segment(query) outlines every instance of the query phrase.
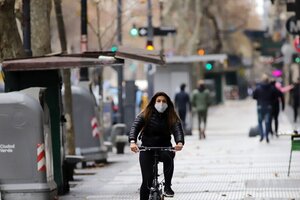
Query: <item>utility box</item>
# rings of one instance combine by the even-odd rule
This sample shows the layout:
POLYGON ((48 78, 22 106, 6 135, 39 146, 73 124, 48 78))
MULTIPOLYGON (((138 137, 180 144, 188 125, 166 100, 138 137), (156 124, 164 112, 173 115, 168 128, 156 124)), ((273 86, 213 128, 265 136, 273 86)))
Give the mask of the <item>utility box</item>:
MULTIPOLYGON (((75 134, 75 138, 76 154, 83 156, 83 162, 95 161, 96 162, 102 162, 107 160, 107 147, 101 143, 101 137, 99 129, 100 125, 98 121, 97 114, 97 105, 94 96, 90 93, 88 89, 78 86, 72 86, 72 97, 73 107, 72 105, 73 113, 73 123, 75 134)), ((64 89, 62 92, 64 97, 64 89)))
POLYGON ((28 95, 18 92, 0 94, 0 158, 1 162, 0 167, 0 189, 1 199, 10 200, 51 200, 56 198, 57 192, 56 184, 54 181, 51 144, 51 132, 44 130, 44 114, 39 101, 28 95))

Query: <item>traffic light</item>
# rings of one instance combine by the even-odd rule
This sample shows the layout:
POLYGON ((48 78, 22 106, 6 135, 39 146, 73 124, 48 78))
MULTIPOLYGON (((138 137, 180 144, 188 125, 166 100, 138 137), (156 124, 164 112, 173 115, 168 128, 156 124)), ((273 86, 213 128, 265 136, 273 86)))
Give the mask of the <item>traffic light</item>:
POLYGON ((299 55, 295 53, 292 55, 293 62, 299 64, 300 64, 300 55, 299 55))
POLYGON ((205 50, 204 49, 200 49, 196 52, 198 52, 198 55, 205 55, 205 50))
POLYGON ((134 23, 130 31, 130 35, 134 37, 138 36, 138 30, 135 25, 134 23))
POLYGON ((149 40, 147 40, 146 47, 147 50, 152 51, 154 50, 153 41, 149 40))
POLYGON ((211 71, 213 68, 213 63, 212 62, 208 62, 205 64, 205 68, 207 71, 211 71))
POLYGON ((116 52, 118 49, 117 45, 112 45, 111 50, 112 52, 116 52))

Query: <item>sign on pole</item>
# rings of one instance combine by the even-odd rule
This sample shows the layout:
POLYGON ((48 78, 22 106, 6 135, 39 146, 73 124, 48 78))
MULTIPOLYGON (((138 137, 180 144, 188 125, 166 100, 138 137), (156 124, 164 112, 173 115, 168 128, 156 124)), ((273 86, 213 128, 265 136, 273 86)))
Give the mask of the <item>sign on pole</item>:
POLYGON ((146 27, 140 27, 139 29, 138 27, 138 32, 139 36, 147 36, 148 30, 148 28, 146 27))
POLYGON ((300 52, 300 39, 298 35, 294 40, 293 45, 294 43, 295 50, 298 52, 300 52))
MULTIPOLYGON (((153 27, 153 35, 156 36, 166 36, 170 34, 176 34, 177 30, 175 28, 171 27, 153 27)), ((147 36, 148 32, 148 28, 146 27, 140 27, 139 29, 138 27, 138 32, 139 36, 147 36)))
POLYGON ((289 18, 286 23, 286 28, 289 33, 293 35, 297 35, 300 34, 300 20, 297 20, 295 16, 293 16, 289 18))

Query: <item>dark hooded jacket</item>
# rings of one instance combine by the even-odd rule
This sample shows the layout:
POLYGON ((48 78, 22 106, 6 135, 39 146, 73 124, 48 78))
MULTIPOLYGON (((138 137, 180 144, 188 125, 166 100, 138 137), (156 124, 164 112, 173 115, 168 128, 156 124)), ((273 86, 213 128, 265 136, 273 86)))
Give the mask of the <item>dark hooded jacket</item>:
POLYGON ((172 146, 171 141, 171 135, 173 135, 175 140, 176 144, 180 142, 184 145, 184 135, 180 120, 170 127, 168 125, 168 117, 166 113, 159 113, 154 109, 150 119, 146 123, 143 113, 139 114, 134 121, 129 134, 129 141, 133 140, 136 141, 139 134, 141 134, 142 145, 145 146, 172 146))
POLYGON ((253 93, 253 98, 257 100, 257 105, 260 106, 272 106, 273 101, 277 98, 275 87, 268 83, 261 83, 260 85, 259 83, 253 93))

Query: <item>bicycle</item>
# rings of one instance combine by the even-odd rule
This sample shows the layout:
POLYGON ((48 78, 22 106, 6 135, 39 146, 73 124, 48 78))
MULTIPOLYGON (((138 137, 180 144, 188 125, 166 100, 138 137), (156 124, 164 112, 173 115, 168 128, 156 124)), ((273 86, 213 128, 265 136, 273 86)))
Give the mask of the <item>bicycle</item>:
POLYGON ((173 147, 150 147, 140 146, 139 149, 141 151, 154 151, 154 156, 153 175, 154 179, 153 177, 152 185, 150 189, 149 200, 164 200, 163 188, 164 182, 158 180, 159 175, 158 172, 159 154, 159 152, 164 151, 175 151, 175 148, 173 147))

